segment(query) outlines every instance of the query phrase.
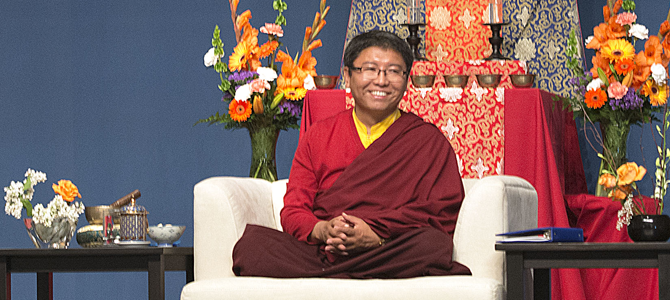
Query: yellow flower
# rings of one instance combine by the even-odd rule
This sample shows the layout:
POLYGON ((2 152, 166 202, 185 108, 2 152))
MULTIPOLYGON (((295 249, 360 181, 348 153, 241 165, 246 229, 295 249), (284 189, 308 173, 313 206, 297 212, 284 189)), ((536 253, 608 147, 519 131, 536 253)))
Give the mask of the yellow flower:
POLYGON ((645 82, 642 88, 641 93, 646 96, 650 97, 650 102, 653 106, 657 106, 664 105, 667 101, 668 94, 668 90, 666 85, 659 86, 653 80, 649 80, 645 82))
POLYGON ((284 96, 286 98, 290 100, 294 100, 295 101, 300 100, 304 98, 306 94, 306 89, 301 87, 297 88, 287 88, 283 90, 284 96))
POLYGON ((613 60, 619 61, 625 59, 631 59, 635 57, 635 50, 633 46, 629 42, 624 39, 617 39, 608 41, 606 45, 602 47, 602 53, 604 57, 613 60))
POLYGON ((245 67, 246 67, 247 60, 250 53, 250 49, 245 41, 241 41, 234 49, 234 53, 230 55, 229 60, 229 69, 232 71, 238 71, 245 67))
POLYGON ((617 169, 617 174, 619 179, 618 184, 620 186, 628 185, 635 181, 641 180, 646 173, 646 169, 642 166, 637 166, 637 164, 633 162, 629 162, 624 164, 617 169))
POLYGON ((70 202, 74 201, 75 197, 81 198, 81 194, 79 192, 77 187, 69 180, 59 180, 57 185, 55 182, 52 186, 54 192, 62 196, 63 200, 70 202))

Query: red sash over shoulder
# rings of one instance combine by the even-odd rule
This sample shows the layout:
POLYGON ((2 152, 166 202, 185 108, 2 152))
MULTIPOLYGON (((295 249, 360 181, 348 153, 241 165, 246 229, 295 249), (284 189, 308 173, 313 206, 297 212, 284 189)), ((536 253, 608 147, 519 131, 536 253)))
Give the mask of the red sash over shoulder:
POLYGON ((377 234, 384 238, 392 238, 416 228, 432 227, 449 234, 453 233, 464 193, 454 152, 444 135, 433 125, 425 122, 415 115, 405 113, 389 127, 383 135, 365 150, 361 144, 356 132, 350 110, 315 124, 300 142, 293 165, 281 217, 284 230, 304 242, 318 220, 328 220, 339 215, 343 212, 361 218, 367 222, 377 234))

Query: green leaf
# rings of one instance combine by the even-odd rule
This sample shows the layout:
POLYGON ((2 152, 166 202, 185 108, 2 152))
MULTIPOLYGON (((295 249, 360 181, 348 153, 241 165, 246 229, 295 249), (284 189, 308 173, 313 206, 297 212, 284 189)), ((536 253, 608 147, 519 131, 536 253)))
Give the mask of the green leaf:
POLYGON ((31 183, 31 177, 26 177, 26 180, 23 186, 23 190, 26 191, 30 189, 32 184, 31 183))
POLYGON ((278 15, 276 19, 275 24, 285 26, 286 24, 286 20, 284 16, 280 14, 281 15, 278 15))
POLYGON ((23 206, 26 210, 27 217, 32 217, 32 212, 33 208, 31 202, 26 199, 21 199, 21 204, 22 202, 23 206))
POLYGON ((609 82, 607 77, 603 70, 599 67, 597 70, 598 74, 598 77, 602 80, 606 87, 610 86, 609 85, 609 82))

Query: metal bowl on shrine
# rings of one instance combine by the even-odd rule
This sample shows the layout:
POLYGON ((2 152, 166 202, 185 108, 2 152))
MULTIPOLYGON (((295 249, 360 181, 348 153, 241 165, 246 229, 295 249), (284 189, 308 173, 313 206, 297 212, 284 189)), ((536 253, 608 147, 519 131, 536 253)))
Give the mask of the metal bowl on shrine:
POLYGON ((318 75, 314 77, 314 81, 315 85, 318 89, 332 89, 336 86, 339 76, 329 75, 318 75))
POLYGON ((468 75, 451 74, 449 75, 443 75, 445 82, 447 87, 464 88, 467 85, 469 77, 468 75))
POLYGON ((431 88, 433 85, 435 79, 435 75, 411 75, 411 80, 414 87, 419 88, 431 88))
POLYGON ((513 86, 519 88, 529 88, 533 86, 535 75, 533 74, 511 74, 513 75, 509 75, 513 86))
POLYGON ((476 76, 478 83, 481 87, 488 88, 496 88, 499 84, 502 76, 499 74, 478 74, 476 76))

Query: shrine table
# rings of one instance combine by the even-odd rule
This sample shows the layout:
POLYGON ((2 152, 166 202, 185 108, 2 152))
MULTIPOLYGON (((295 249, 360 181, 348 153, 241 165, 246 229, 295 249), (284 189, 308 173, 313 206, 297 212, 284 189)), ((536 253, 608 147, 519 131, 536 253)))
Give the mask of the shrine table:
POLYGON ((165 271, 186 271, 186 283, 194 281, 193 260, 193 247, 185 247, 164 248, 159 247, 140 247, 136 248, 88 248, 66 249, 0 249, 0 300, 11 299, 10 279, 12 273, 37 273, 37 298, 41 300, 52 299, 51 272, 117 272, 140 271, 148 272, 148 299, 157 300, 165 298, 165 271))
MULTIPOLYGON (((655 243, 504 243, 495 245, 496 250, 505 251, 507 271, 507 299, 533 299, 529 294, 524 298, 524 269, 534 269, 533 285, 534 286, 534 300, 551 299, 550 269, 559 268, 658 268, 659 300, 670 300, 670 243, 653 242, 655 243)), ((629 286, 631 290, 636 286, 629 286)))

